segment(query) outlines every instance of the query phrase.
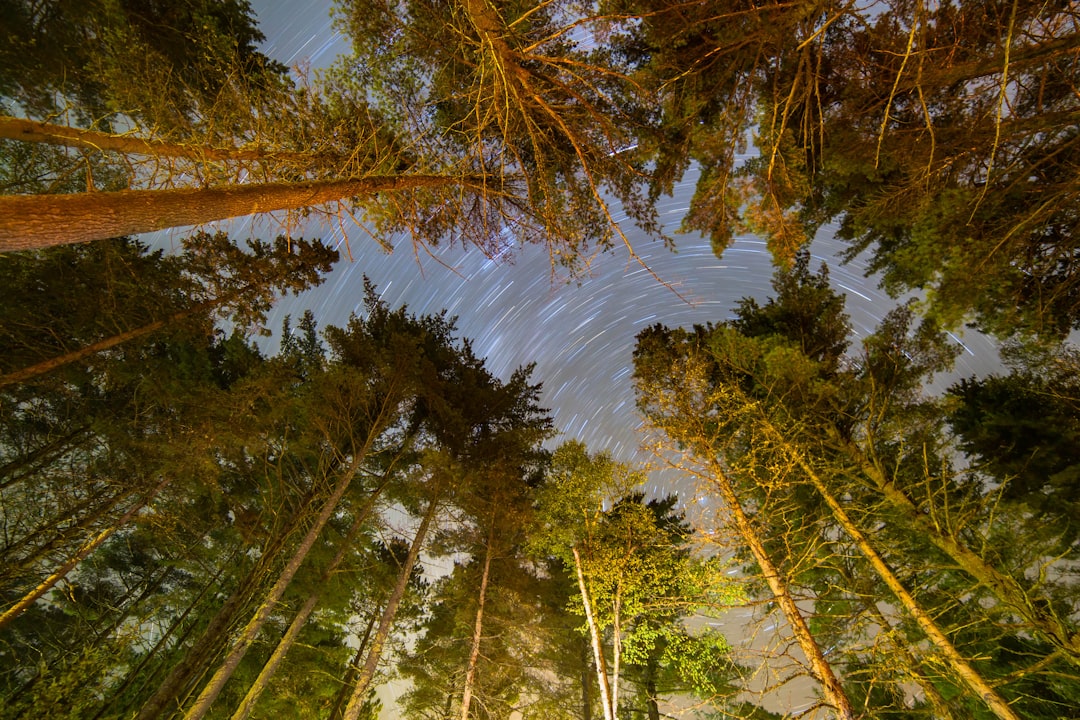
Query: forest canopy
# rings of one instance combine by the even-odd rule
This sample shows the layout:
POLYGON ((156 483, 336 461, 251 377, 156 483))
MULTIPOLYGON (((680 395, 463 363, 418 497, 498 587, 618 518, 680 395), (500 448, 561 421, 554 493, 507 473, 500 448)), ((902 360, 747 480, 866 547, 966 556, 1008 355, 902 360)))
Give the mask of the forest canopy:
POLYGON ((1080 13, 1073 2, 879 0, 871 3, 639 0, 336 0, 333 21, 350 49, 318 73, 287 67, 264 53, 266 37, 248 0, 0 0, 0 718, 404 717, 449 719, 691 717, 1067 718, 1080 706, 1080 514, 1080 357, 1070 342, 1079 326, 1080 13), (596 252, 619 252, 662 283, 632 236, 679 248, 679 234, 702 234, 721 257, 740 234, 762 238, 775 265, 771 298, 746 298, 711 322, 683 328, 655 316, 626 358, 648 451, 626 459, 559 434, 532 364, 497 376, 446 312, 418 313, 382 301, 376 276, 355 288, 356 313, 338 328, 307 312, 282 324, 276 349, 260 341, 276 302, 318 286, 341 259, 336 244, 309 235, 321 222, 347 234, 345 252, 361 257, 408 237, 418 255, 445 244, 473 248, 495 260, 546 252, 553 277, 586 278, 596 252), (811 262, 810 243, 829 233, 899 302, 857 339, 828 267, 811 262), (958 349, 948 333, 969 324, 997 339, 1005 362, 995 375, 948 377, 958 349), (690 177, 695 185, 678 233, 664 225, 659 203, 690 177), (272 239, 245 238, 228 219, 271 213, 272 239), (184 238, 167 254, 142 235, 160 229, 184 238))

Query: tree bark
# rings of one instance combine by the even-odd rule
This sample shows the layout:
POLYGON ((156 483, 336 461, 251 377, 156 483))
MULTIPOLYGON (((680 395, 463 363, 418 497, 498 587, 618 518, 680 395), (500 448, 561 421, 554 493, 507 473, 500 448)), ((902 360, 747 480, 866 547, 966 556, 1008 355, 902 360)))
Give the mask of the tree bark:
POLYGON ((341 715, 344 709, 344 705, 351 695, 350 689, 354 684, 369 641, 373 632, 378 615, 376 606, 373 610, 358 647, 352 661, 349 665, 341 687, 335 698, 334 704, 328 716, 328 720, 341 720, 341 715))
POLYGON ((256 702, 269 683, 287 653, 291 648, 316 606, 321 595, 321 589, 330 579, 352 547, 352 543, 374 508, 376 500, 388 481, 384 480, 379 487, 374 489, 362 512, 357 516, 344 537, 337 552, 320 577, 316 591, 311 594, 294 617, 284 635, 248 691, 240 705, 232 715, 232 720, 245 720, 254 708, 256 702))
POLYGON ((108 337, 75 350, 34 364, 13 372, 0 376, 0 387, 25 381, 44 374, 63 366, 86 358, 135 339, 149 335, 166 326, 184 319, 198 312, 206 310, 228 301, 227 297, 220 300, 203 303, 173 314, 166 318, 108 337))
POLYGON ((415 189, 471 185, 471 178, 423 175, 404 175, 340 180, 239 185, 199 189, 135 190, 54 195, 21 195, 0 197, 0 252, 23 251, 156 231, 174 227, 193 226, 224 219, 274 211, 298 209, 361 196, 415 189))
POLYGON ((364 665, 359 672, 356 684, 343 714, 343 720, 357 720, 363 705, 364 697, 373 679, 398 608, 405 594, 409 580, 437 508, 437 499, 432 499, 417 531, 396 584, 386 604, 364 665))
POLYGON ((354 454, 353 460, 343 471, 331 495, 324 504, 318 516, 256 612, 242 631, 225 660, 185 715, 185 720, 200 720, 208 711, 274 611, 289 585, 318 539, 323 529, 332 516, 363 462, 367 459, 367 452, 382 428, 377 422, 372 427, 362 448, 354 454))
POLYGON ((769 588, 793 631, 795 638, 810 664, 810 670, 821 686, 825 699, 835 710, 840 720, 854 720, 856 716, 853 706, 810 630, 805 618, 792 597, 786 579, 772 560, 751 521, 744 511, 731 483, 725 472, 714 459, 709 459, 709 466, 714 483, 735 519, 737 529, 751 550, 769 588))
POLYGON ((931 516, 924 514, 910 497, 887 476, 885 472, 852 441, 841 439, 835 429, 830 429, 831 437, 893 507, 902 513, 915 528, 924 533, 930 542, 954 561, 968 574, 989 588, 1000 601, 1013 608, 1042 636, 1068 654, 1074 663, 1080 661, 1080 632, 1075 632, 1050 613, 1044 611, 1034 602, 1016 579, 1000 571, 949 533, 941 529, 931 516))
POLYGON ((478 597, 478 605, 474 625, 469 657, 464 682, 461 710, 461 720, 468 720, 469 709, 471 702, 476 669, 479 656, 482 633, 483 614, 490 571, 492 548, 494 540, 494 518, 492 524, 485 550, 485 557, 478 597))
POLYGON ((1002 720, 1021 720, 1008 704, 964 658, 932 618, 906 589, 885 561, 827 488, 819 477, 798 453, 793 453, 797 463, 809 477, 813 485, 829 507, 834 517, 852 539, 878 575, 885 583, 931 641, 940 651, 955 675, 1002 720))
POLYGON ((329 156, 293 151, 276 151, 260 148, 222 148, 193 144, 144 139, 133 135, 109 133, 0 115, 0 138, 29 143, 40 143, 110 152, 125 155, 136 155, 154 157, 183 158, 198 161, 246 161, 283 160, 304 163, 320 157, 329 160, 329 156))
POLYGON ((611 694, 605 660, 599 634, 599 630, 593 617, 591 601, 585 582, 579 550, 575 545, 572 549, 575 562, 575 567, 579 589, 581 596, 592 646, 597 677, 601 695, 601 699, 605 720, 615 720, 611 699, 611 694))
POLYGON ((83 560, 99 547, 117 530, 122 527, 170 482, 172 478, 166 478, 153 490, 131 508, 111 526, 86 543, 71 557, 27 594, 0 615, 0 629, 20 615, 38 599, 52 588, 83 560))

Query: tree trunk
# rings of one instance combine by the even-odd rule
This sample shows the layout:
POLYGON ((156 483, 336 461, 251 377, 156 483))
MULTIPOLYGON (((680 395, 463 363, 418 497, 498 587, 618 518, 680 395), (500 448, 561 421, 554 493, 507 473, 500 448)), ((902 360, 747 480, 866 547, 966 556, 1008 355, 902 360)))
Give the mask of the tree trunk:
POLYGON ((582 706, 582 716, 583 720, 592 720, 592 703, 590 690, 592 677, 590 671, 589 647, 587 643, 582 642, 580 646, 582 665, 582 669, 580 678, 581 682, 582 706))
MULTIPOLYGON (((215 573, 200 589, 193 599, 184 610, 170 625, 167 631, 161 634, 153 646, 140 660, 138 664, 127 672, 122 682, 112 690, 112 695, 98 710, 90 720, 98 720, 107 712, 120 716, 127 716, 127 703, 122 707, 118 707, 120 695, 130 687, 144 667, 163 649, 172 637, 183 624, 191 613, 199 604, 206 593, 212 588, 218 587, 219 580, 229 563, 222 563, 215 573)), ((185 633, 182 633, 179 643, 183 643, 185 633)), ((230 560, 236 559, 234 555, 230 560)))
MULTIPOLYGON (((215 614, 194 644, 171 669, 150 698, 144 702, 135 720, 158 720, 163 717, 168 717, 182 706, 178 699, 194 681, 199 670, 205 671, 204 667, 226 642, 231 629, 241 613, 251 601, 257 589, 263 586, 263 580, 268 568, 281 551, 288 537, 287 532, 279 531, 263 547, 260 559, 246 574, 232 593, 215 614), (166 711, 169 703, 177 703, 177 707, 166 711)), ((302 502, 302 507, 306 507, 312 501, 309 494, 302 502)))
POLYGON ((396 584, 386 604, 364 665, 359 672, 356 684, 343 714, 343 720, 357 720, 363 705, 365 695, 373 679, 398 608, 404 596, 414 567, 437 508, 437 499, 432 499, 417 531, 396 584))
POLYGON ((790 446, 775 427, 765 419, 772 434, 782 443, 786 451, 809 478, 816 491, 825 501, 837 521, 855 543, 876 573, 889 588, 922 630, 943 655, 953 673, 1002 720, 1021 720, 1008 704, 964 658, 932 618, 906 589, 882 557, 799 452, 790 446))
POLYGON ((169 483, 172 478, 166 478, 152 491, 130 509, 114 523, 85 544, 71 557, 27 594, 0 615, 0 629, 20 615, 38 599, 52 588, 83 560, 101 545, 118 529, 122 527, 169 483))
POLYGON ((355 683, 364 654, 378 618, 378 613, 373 610, 363 636, 352 661, 349 665, 341 687, 335 698, 334 704, 328 716, 328 720, 341 720, 344 705, 351 695, 350 690, 355 683))
POLYGON ((469 657, 464 682, 461 711, 461 720, 468 720, 476 668, 478 662, 482 632, 483 614, 490 571, 491 558, 494 539, 494 517, 485 550, 485 557, 478 599, 478 606, 475 619, 469 657))
POLYGON ((1039 603, 1041 598, 1032 599, 1015 578, 1000 571, 939 526, 932 517, 922 512, 914 501, 898 486, 853 441, 841 439, 835 429, 830 429, 830 436, 892 506, 896 509, 935 546, 953 560, 965 572, 989 588, 999 600, 1012 608, 1047 640, 1067 653, 1074 663, 1080 661, 1080 633, 1071 629, 1051 613, 1044 611, 1039 603))
POLYGON ((319 515, 286 565, 256 612, 242 631, 222 665, 215 673, 195 702, 185 715, 185 720, 201 720, 217 697, 276 608, 278 603, 319 537, 324 527, 332 516, 363 462, 367 459, 366 455, 381 427, 373 425, 364 446, 355 454, 352 462, 342 473, 331 496, 324 503, 319 515))
POLYGON ((316 591, 310 595, 294 617, 287 630, 239 706, 232 716, 232 720, 245 720, 254 708, 256 702, 269 683, 287 653, 291 648, 316 606, 321 595, 320 590, 330 579, 352 547, 352 543, 374 508, 375 502, 389 480, 384 480, 372 493, 365 506, 363 512, 358 515, 342 540, 339 549, 320 577, 316 591))
POLYGON ((184 158, 200 162, 211 161, 248 161, 279 160, 308 163, 317 158, 330 159, 316 154, 292 151, 274 151, 261 148, 240 149, 211 147, 197 144, 175 143, 157 140, 149 140, 131 135, 109 133, 0 115, 0 138, 29 143, 40 143, 117 153, 123 155, 136 155, 164 158, 184 158))
POLYGON ((34 364, 13 372, 0 376, 0 387, 24 381, 45 374, 65 365, 82 360, 100 352, 153 333, 167 325, 177 322, 198 312, 206 310, 234 298, 231 294, 229 298, 203 303, 176 313, 164 319, 151 322, 140 327, 113 335, 70 352, 34 364))
POLYGON ((0 197, 0 252, 29 250, 156 231, 169 228, 198 225, 218 220, 280 210, 293 210, 361 196, 414 189, 470 185, 470 178, 421 175, 406 175, 323 181, 237 185, 199 189, 135 190, 54 195, 21 195, 0 197))
POLYGON ((647 713, 648 720, 661 720, 658 702, 657 677, 658 669, 658 663, 656 657, 650 654, 646 662, 644 684, 647 713))
POLYGON ((791 595, 786 579, 772 560, 750 519, 745 513, 730 481, 725 472, 714 459, 709 459, 709 466, 714 483, 735 519, 738 531, 751 550, 769 588, 793 631, 795 638, 810 664, 811 673, 820 683, 825 700, 832 706, 841 720, 853 720, 856 716, 850 701, 810 630, 805 618, 791 595))
POLYGON ((611 699, 611 693, 608 678, 607 670, 598 628, 593 617, 591 601, 585 582, 579 550, 575 545, 572 549, 575 562, 575 567, 579 589, 581 596, 592 646, 597 677, 601 695, 601 699, 605 720, 615 720, 611 699))

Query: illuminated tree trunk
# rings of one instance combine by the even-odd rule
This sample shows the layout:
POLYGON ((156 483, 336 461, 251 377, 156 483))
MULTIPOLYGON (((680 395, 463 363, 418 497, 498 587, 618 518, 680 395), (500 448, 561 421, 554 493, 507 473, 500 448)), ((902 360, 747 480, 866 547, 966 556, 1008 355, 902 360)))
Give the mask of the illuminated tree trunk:
POLYGON ((226 302, 229 298, 222 299, 201 304, 176 313, 166 318, 149 323, 137 328, 114 335, 65 354, 51 358, 13 372, 0 376, 0 387, 25 381, 47 373, 71 363, 77 362, 91 356, 122 344, 151 334, 173 323, 226 302))
POLYGON ((490 572, 491 559, 494 540, 494 518, 492 524, 485 552, 485 557, 478 597, 478 605, 474 625, 470 651, 465 677, 462 697, 461 720, 468 720, 468 718, 480 649, 482 634, 483 615, 490 572))
POLYGON ((22 598, 0 614, 0 629, 20 615, 38 599, 50 590, 83 560, 99 547, 117 530, 122 527, 163 489, 170 482, 171 478, 166 478, 156 488, 131 508, 118 520, 82 546, 76 553, 22 598))
POLYGON ((351 462, 342 472, 332 494, 323 505, 321 511, 258 609, 234 643, 230 653, 186 714, 184 720, 200 720, 208 711, 274 611, 289 585, 318 539, 323 529, 338 507, 344 495, 361 466, 367 458, 368 451, 382 429, 382 423, 375 422, 370 429, 363 446, 356 451, 351 462))
POLYGON ((820 479, 797 454, 796 461, 810 478, 815 488, 829 507, 836 519, 856 544, 878 575, 890 589, 922 630, 943 655, 952 670, 970 690, 985 702, 1000 720, 1021 720, 1005 701, 967 661, 959 652, 929 614, 918 603, 902 584, 887 564, 820 479))
POLYGON ((737 530, 750 549, 772 594, 792 629, 795 638, 810 664, 810 670, 820 684, 826 701, 832 705, 842 720, 854 720, 856 716, 851 703, 820 647, 810 630, 805 618, 791 595, 787 581, 768 553, 758 532, 744 510, 727 475, 714 459, 710 459, 708 465, 714 484, 735 520, 737 530))
POLYGON ((29 250, 156 231, 176 227, 199 225, 217 220, 283 210, 293 210, 385 192, 469 185, 468 178, 420 175, 376 177, 341 180, 239 185, 198 189, 134 190, 53 195, 0 196, 0 252, 29 250))
POLYGON ((327 582, 352 548, 352 543, 374 508, 376 499, 386 485, 386 481, 373 491, 362 512, 358 515, 342 540, 339 549, 320 577, 315 591, 308 598, 292 620, 289 627, 242 701, 232 716, 232 720, 245 720, 250 714, 259 698, 276 672, 280 664, 293 645, 316 606, 321 596, 320 590, 327 582))
POLYGON ((605 720, 614 720, 610 689, 606 664, 598 628, 592 613, 592 602, 586 586, 579 550, 576 546, 572 549, 575 562, 576 574, 590 636, 599 687, 601 695, 601 702, 604 713, 605 720))
POLYGON ((831 431, 834 440, 838 441, 843 452, 856 463, 859 468, 886 500, 935 546, 953 560, 964 571, 991 590, 1000 601, 1013 608, 1044 637, 1067 653, 1075 662, 1080 661, 1080 632, 1074 632, 1053 614, 1044 611, 1036 598, 1031 598, 1017 580, 1000 571, 949 533, 942 530, 931 517, 923 513, 911 498, 887 476, 885 472, 854 443, 847 440, 840 440, 837 433, 831 431))
POLYGON ((235 161, 290 160, 297 162, 309 162, 317 156, 312 153, 285 151, 275 151, 258 148, 247 149, 210 147, 196 144, 176 143, 141 138, 133 135, 108 133, 0 115, 0 138, 22 142, 47 144, 87 149, 120 154, 167 158, 182 158, 199 161, 235 161))
POLYGON ((350 699, 343 714, 343 720, 358 720, 363 704, 365 695, 373 679, 398 608, 404 596, 413 569, 438 506, 437 499, 432 499, 417 531, 396 584, 386 604, 364 665, 360 671, 350 699))

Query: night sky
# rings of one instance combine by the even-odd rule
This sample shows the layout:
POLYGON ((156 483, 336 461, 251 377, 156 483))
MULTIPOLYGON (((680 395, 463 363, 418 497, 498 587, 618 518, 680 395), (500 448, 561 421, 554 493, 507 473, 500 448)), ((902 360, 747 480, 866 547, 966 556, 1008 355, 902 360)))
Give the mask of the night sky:
MULTIPOLYGON (((455 246, 417 254, 408 238, 395 239, 395 252, 387 255, 358 227, 348 232, 352 261, 342 245, 343 260, 320 288, 281 302, 268 321, 276 334, 286 313, 297 319, 306 308, 312 308, 321 326, 344 324, 362 306, 364 274, 372 279, 391 308, 406 303, 414 313, 434 313, 444 309, 458 317, 459 335, 473 339, 474 349, 495 375, 505 378, 519 365, 536 362, 534 379, 544 382, 543 398, 564 438, 580 438, 594 451, 607 450, 625 461, 638 457, 640 421, 635 412, 631 379, 633 339, 641 329, 658 322, 671 326, 726 320, 740 297, 751 296, 761 300, 769 296, 772 268, 763 240, 741 235, 719 260, 699 236, 679 235, 675 254, 626 225, 626 230, 637 252, 663 280, 677 287, 689 304, 654 279, 620 248, 594 258, 590 275, 570 284, 553 278, 545 248, 533 247, 520 251, 511 263, 486 259, 479 251, 455 246)), ((278 0, 255 0, 251 3, 267 39, 262 50, 285 64, 318 67, 349 51, 348 42, 332 30, 329 0, 299 4, 278 0)), ((827 261, 834 286, 846 292, 855 339, 870 332, 894 303, 877 288, 877 280, 864 278, 858 261, 842 267, 836 255, 844 245, 824 234, 813 243, 813 269, 827 261)), ((990 366, 996 357, 992 343, 971 331, 958 338, 965 345, 957 363, 957 374, 969 375, 990 366)), ((671 198, 663 199, 658 209, 669 230, 675 230, 690 200, 693 178, 690 173, 671 198)), ((341 228, 304 227, 303 234, 341 242, 341 228)), ((254 225, 256 234, 275 235, 276 225, 263 221, 254 225)), ((266 348, 276 348, 276 338, 266 348)))

